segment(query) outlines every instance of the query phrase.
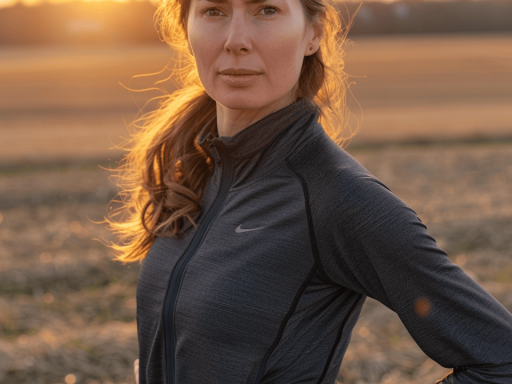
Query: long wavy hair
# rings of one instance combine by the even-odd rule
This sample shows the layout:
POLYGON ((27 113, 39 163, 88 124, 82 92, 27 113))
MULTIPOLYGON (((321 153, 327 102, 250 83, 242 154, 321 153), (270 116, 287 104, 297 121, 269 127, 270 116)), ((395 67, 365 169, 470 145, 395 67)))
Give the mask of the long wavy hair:
MULTIPOLYGON (((109 229, 118 237, 118 243, 109 243, 115 254, 115 260, 130 262, 144 259, 154 240, 161 236, 183 238, 185 229, 192 225, 197 228, 195 220, 201 211, 200 201, 203 194, 208 175, 212 168, 211 154, 202 149, 197 143, 196 138, 203 126, 216 115, 216 102, 206 92, 200 81, 194 59, 188 49, 187 24, 190 0, 164 0, 155 12, 155 23, 162 39, 176 52, 178 59, 172 77, 179 85, 178 90, 161 98, 158 108, 133 121, 132 126, 136 128, 122 147, 127 152, 114 172, 119 192, 115 202, 119 205, 105 219, 109 229)), ((344 27, 335 8, 322 0, 301 0, 307 23, 320 19, 323 29, 323 34, 319 49, 312 55, 305 56, 299 79, 297 99, 310 99, 320 112, 319 122, 330 137, 339 145, 345 145, 353 134, 343 136, 347 124, 346 94, 349 86, 344 68, 344 46, 347 41, 346 37, 355 14, 344 27)))

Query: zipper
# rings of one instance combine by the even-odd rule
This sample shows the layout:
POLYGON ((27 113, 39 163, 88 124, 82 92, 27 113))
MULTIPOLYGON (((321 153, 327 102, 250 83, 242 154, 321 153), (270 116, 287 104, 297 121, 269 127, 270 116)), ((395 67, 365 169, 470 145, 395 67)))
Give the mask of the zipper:
POLYGON ((212 152, 216 158, 215 164, 220 168, 224 162, 226 164, 222 169, 223 172, 219 192, 211 206, 204 217, 189 245, 177 263, 171 275, 164 304, 163 313, 166 372, 166 384, 175 384, 175 350, 174 313, 178 291, 186 266, 191 259, 205 235, 211 221, 216 217, 222 206, 231 186, 233 180, 234 174, 233 168, 229 158, 222 150, 218 151, 212 141, 208 140, 212 152))

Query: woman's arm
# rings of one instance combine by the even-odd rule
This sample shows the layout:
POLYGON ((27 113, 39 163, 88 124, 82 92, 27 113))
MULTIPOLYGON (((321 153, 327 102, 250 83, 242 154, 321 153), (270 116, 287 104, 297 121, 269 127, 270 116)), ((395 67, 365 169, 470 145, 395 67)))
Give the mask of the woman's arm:
POLYGON ((325 208, 317 210, 314 223, 321 264, 327 275, 334 282, 378 300, 397 313, 413 338, 424 352, 443 367, 455 368, 453 372, 439 382, 454 384, 512 384, 512 316, 502 305, 458 267, 449 260, 445 252, 438 246, 414 211, 408 207, 372 175, 350 175, 345 177, 343 185, 330 200, 326 199, 325 208))
POLYGON ((139 359, 136 359, 134 362, 134 372, 135 380, 136 384, 139 384, 139 359))

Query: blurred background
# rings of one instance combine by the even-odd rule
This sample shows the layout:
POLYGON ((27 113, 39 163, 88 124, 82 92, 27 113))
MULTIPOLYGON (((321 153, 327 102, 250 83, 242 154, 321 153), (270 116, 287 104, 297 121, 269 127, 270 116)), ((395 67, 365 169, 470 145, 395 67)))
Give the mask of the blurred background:
MULTIPOLYGON (((72 384, 134 383, 132 364, 138 353, 135 314, 135 291, 140 265, 113 263, 111 252, 98 239, 113 240, 103 226, 92 223, 103 219, 117 190, 108 178, 123 153, 114 147, 128 134, 127 126, 135 117, 157 106, 152 98, 177 89, 172 79, 156 84, 171 75, 173 52, 160 41, 153 24, 154 1, 32 1, 0 0, 0 383, 72 384)), ((348 125, 358 132, 346 149, 416 211, 450 258, 512 312, 512 0, 408 1, 333 2, 346 21, 356 13, 346 48, 346 71, 350 76, 348 125)), ((349 384, 432 384, 449 371, 428 358, 415 343, 394 312, 368 298, 340 371, 339 382, 349 384)))

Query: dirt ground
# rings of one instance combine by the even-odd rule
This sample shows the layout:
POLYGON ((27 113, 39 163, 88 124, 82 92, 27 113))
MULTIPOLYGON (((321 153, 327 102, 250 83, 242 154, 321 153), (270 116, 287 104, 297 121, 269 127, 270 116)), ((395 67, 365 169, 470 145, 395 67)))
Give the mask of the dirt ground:
MULTIPOLYGON (((32 383, 44 384, 63 383, 133 383, 132 364, 138 353, 135 317, 135 293, 139 264, 122 265, 111 261, 111 252, 97 239, 112 240, 104 226, 95 224, 108 212, 109 201, 117 190, 108 180, 109 173, 93 163, 73 166, 32 167, 4 170, 0 175, 0 312, 0 381, 7 384, 32 383)), ((452 261, 460 266, 512 312, 512 142, 489 144, 366 147, 348 151, 414 209, 452 261)), ((367 299, 340 371, 339 383, 352 384, 418 384, 433 383, 448 371, 427 357, 414 342, 395 313, 373 300, 367 299)))

